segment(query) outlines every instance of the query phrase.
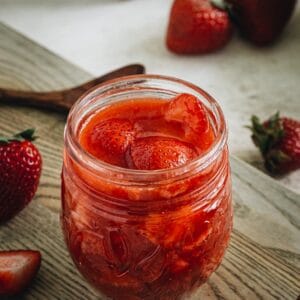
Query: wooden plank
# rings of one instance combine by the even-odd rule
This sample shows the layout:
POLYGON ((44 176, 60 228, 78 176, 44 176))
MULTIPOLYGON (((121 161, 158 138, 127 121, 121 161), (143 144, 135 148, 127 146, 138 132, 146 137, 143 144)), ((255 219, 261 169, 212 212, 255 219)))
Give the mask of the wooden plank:
MULTIPOLYGON (((278 185, 275 181, 237 159, 231 158, 235 207, 234 230, 230 246, 223 262, 218 270, 192 299, 218 299, 295 299, 300 293, 300 232, 299 228, 300 196, 278 185)), ((41 138, 36 142, 43 155, 44 163, 43 174, 37 195, 29 207, 7 225, 0 228, 0 249, 29 248, 40 249, 43 254, 43 264, 35 283, 21 299, 97 299, 97 295, 87 286, 74 267, 65 249, 59 224, 58 212, 60 207, 60 175, 63 140, 62 136, 65 119, 65 115, 39 110, 20 107, 12 107, 0 104, 0 132, 6 134, 31 126, 38 128, 38 134, 41 138)), ((0 84, 7 87, 34 90, 61 89, 89 79, 90 75, 32 42, 0 23, 0 84)))
POLYGON ((300 195, 293 192, 278 183, 273 179, 247 164, 236 158, 231 157, 231 163, 233 182, 233 187, 235 211, 234 226, 241 232, 273 252, 278 254, 283 258, 300 267, 300 204, 300 195))

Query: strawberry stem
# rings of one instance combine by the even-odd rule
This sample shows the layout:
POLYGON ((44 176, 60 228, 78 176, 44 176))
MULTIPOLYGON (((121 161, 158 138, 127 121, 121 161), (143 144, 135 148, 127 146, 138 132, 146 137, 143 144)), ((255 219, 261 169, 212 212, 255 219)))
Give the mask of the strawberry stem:
POLYGON ((291 160, 291 158, 280 150, 272 149, 267 155, 265 159, 265 166, 269 172, 273 173, 277 173, 278 171, 278 167, 283 163, 285 163, 291 160))
POLYGON ((34 136, 35 130, 34 128, 29 128, 31 129, 27 129, 21 132, 14 135, 15 138, 22 139, 30 141, 33 141, 38 137, 34 136))
POLYGON ((251 137, 254 143, 259 149, 261 153, 264 158, 266 168, 272 173, 277 172, 279 167, 281 164, 289 161, 290 157, 281 151, 278 147, 284 136, 284 129, 280 119, 279 111, 272 116, 265 122, 262 124, 257 116, 252 116, 251 120, 252 126, 248 126, 252 133, 251 137))
POLYGON ((37 137, 33 134, 35 133, 35 129, 34 128, 30 128, 28 129, 27 129, 14 135, 13 137, 8 137, 0 136, 0 143, 3 144, 7 144, 10 142, 14 141, 18 141, 20 142, 25 140, 30 141, 34 141, 37 137))
POLYGON ((267 122, 263 123, 262 124, 257 116, 252 116, 251 120, 252 126, 249 127, 252 132, 252 139, 254 143, 260 150, 263 156, 266 156, 283 137, 284 135, 284 131, 280 119, 279 112, 275 113, 267 122))

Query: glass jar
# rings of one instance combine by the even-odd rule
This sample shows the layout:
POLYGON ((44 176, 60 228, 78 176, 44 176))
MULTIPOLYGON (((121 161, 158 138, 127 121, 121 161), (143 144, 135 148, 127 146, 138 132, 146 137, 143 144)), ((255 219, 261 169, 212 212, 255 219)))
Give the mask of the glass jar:
POLYGON ((168 300, 181 298, 190 293, 206 281, 212 272, 219 266, 229 241, 232 225, 231 185, 227 143, 227 132, 223 114, 217 102, 205 92, 196 86, 178 79, 151 75, 139 75, 120 78, 98 86, 81 97, 70 112, 65 130, 65 139, 64 160, 62 176, 62 211, 61 218, 65 240, 72 258, 81 273, 99 291, 114 299, 161 299, 168 300), (164 170, 146 171, 127 169, 111 165, 97 159, 82 149, 78 141, 79 134, 86 120, 94 113, 115 102, 143 98, 156 98, 168 100, 180 93, 188 93, 196 96, 205 106, 215 134, 215 141, 208 151, 195 159, 180 167, 164 170))

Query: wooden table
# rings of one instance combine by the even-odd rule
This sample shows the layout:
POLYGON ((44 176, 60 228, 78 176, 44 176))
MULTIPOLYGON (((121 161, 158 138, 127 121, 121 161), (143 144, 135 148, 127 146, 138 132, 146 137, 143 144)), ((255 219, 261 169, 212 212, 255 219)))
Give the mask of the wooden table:
MULTIPOLYGON (((230 157, 233 176, 234 205, 235 211, 234 228, 230 246, 222 264, 209 280, 192 299, 296 299, 300 294, 300 196, 279 185, 275 181, 236 158, 230 157)), ((63 130, 66 116, 58 113, 22 107, 16 107, 0 104, 0 133, 9 134, 27 127, 37 127, 39 138, 37 144, 42 153, 44 163, 42 179, 36 197, 29 207, 7 225, 0 227, 0 249, 32 248, 41 250, 43 255, 42 267, 34 284, 20 299, 99 299, 95 293, 85 282, 73 266, 64 245, 59 224, 60 194, 60 173, 62 160, 63 130)), ((4 25, 0 23, 0 86, 40 91, 69 87, 89 79, 90 75, 77 67, 53 54, 4 25)))

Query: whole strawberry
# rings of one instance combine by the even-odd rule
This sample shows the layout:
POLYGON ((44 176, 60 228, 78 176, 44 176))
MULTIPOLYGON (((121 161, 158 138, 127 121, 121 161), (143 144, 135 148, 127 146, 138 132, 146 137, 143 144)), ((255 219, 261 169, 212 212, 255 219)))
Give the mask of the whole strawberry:
POLYGON ((34 129, 28 129, 9 138, 0 137, 0 168, 1 172, 0 179, 0 223, 6 222, 22 210, 32 199, 37 189, 41 172, 42 159, 40 154, 36 147, 31 143, 35 139, 34 134, 34 129))
POLYGON ((225 0, 233 17, 240 28, 245 37, 256 44, 261 45, 265 45, 272 42, 280 35, 291 16, 297 0, 225 0))
POLYGON ((208 0, 175 0, 171 11, 167 34, 167 46, 172 51, 179 54, 188 54, 207 53, 215 51, 226 45, 232 34, 232 25, 229 17, 226 11, 220 9, 215 6, 208 0))
POLYGON ((262 124, 256 116, 252 116, 252 125, 250 128, 252 132, 252 139, 256 146, 258 146, 265 160, 265 167, 272 173, 281 174, 300 168, 300 121, 289 118, 279 116, 278 112, 262 124))

